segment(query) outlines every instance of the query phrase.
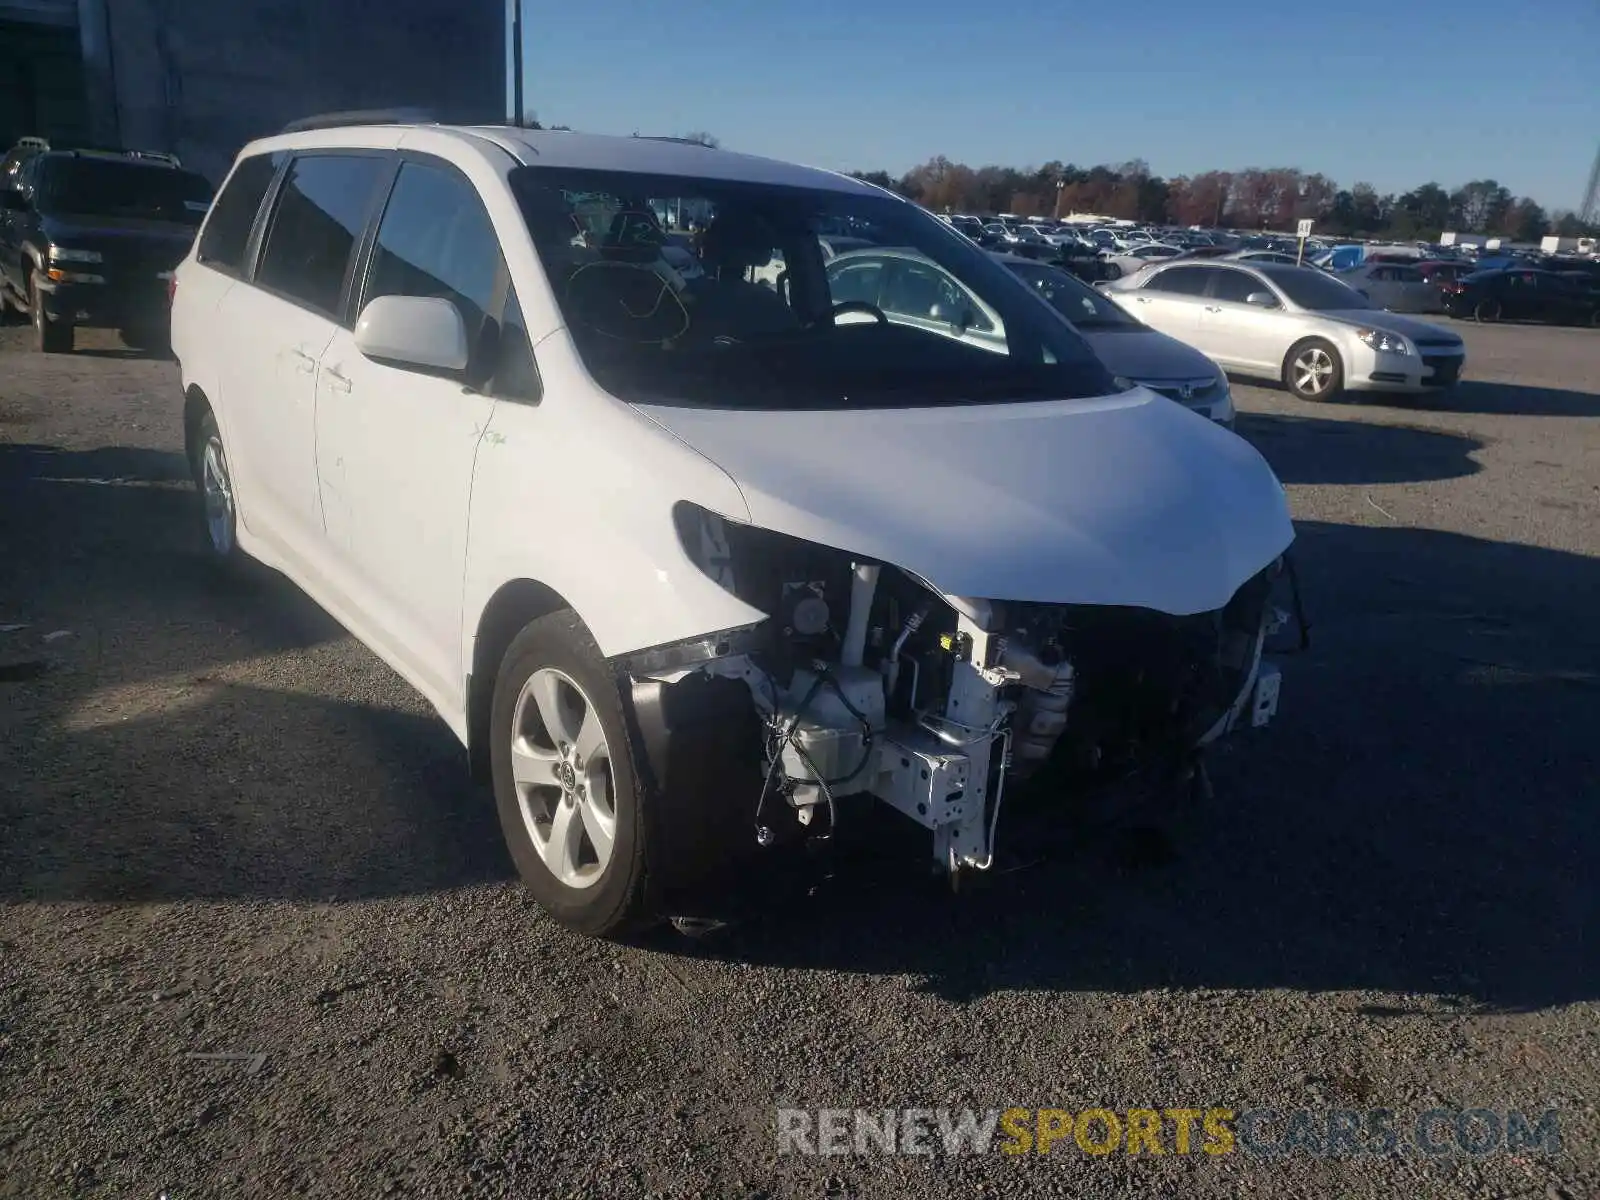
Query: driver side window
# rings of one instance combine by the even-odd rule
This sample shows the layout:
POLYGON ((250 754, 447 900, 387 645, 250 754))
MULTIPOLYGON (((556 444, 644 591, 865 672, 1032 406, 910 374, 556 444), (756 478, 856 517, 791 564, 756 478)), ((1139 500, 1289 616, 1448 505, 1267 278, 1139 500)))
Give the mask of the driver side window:
POLYGON ((863 302, 878 306, 885 265, 881 260, 873 259, 846 263, 828 273, 832 301, 835 305, 847 302, 863 302))
POLYGON ((974 302, 955 281, 940 269, 930 264, 907 261, 899 264, 891 279, 880 306, 886 314, 936 322, 963 322, 966 329, 978 332, 992 332, 993 326, 974 302))

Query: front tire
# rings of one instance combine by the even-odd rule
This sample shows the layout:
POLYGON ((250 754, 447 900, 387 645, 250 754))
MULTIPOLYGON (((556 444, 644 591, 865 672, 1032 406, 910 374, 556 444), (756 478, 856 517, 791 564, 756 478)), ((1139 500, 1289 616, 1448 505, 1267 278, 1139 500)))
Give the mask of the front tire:
POLYGON ((1309 401, 1329 401, 1337 398, 1343 390, 1343 365, 1337 349, 1330 343, 1322 339, 1309 339, 1294 346, 1286 357, 1282 373, 1282 380, 1286 388, 1298 398, 1309 401))
POLYGON ((1498 301, 1486 298, 1478 301, 1473 311, 1474 319, 1481 323, 1490 323, 1497 322, 1502 316, 1502 307, 1498 301))
POLYGON ((30 313, 34 330, 34 344, 39 352, 49 354, 71 354, 74 349, 74 328, 71 322, 64 320, 50 321, 45 312, 35 274, 30 273, 28 279, 30 313))
POLYGON ((646 825, 642 815, 641 794, 618 689, 594 640, 575 614, 565 609, 529 623, 508 647, 495 682, 490 727, 493 789, 503 834, 523 882, 543 909, 562 925, 582 934, 605 937, 623 934, 644 923, 647 908, 646 825))

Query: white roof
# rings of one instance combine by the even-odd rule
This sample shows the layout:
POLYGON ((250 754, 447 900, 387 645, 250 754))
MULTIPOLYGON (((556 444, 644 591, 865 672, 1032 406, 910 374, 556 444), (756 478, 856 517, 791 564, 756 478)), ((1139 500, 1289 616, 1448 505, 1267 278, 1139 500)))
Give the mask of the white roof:
POLYGON ((408 130, 425 130, 493 143, 526 165, 694 177, 827 190, 858 195, 884 196, 893 194, 844 174, 685 142, 643 137, 624 137, 500 126, 401 125, 396 124, 325 128, 263 138, 246 151, 315 148, 397 146, 408 130))
POLYGON ((480 127, 469 130, 508 148, 527 165, 700 177, 829 190, 865 195, 884 195, 883 190, 847 175, 692 143, 644 137, 626 137, 508 127, 480 127))

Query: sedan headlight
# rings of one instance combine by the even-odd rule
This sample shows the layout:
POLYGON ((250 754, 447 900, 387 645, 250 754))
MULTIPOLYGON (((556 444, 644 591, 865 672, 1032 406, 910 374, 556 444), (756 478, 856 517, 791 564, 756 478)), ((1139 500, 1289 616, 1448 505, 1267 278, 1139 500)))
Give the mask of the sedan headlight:
POLYGON ((101 253, 96 251, 58 246, 51 243, 49 250, 49 255, 52 260, 60 262, 99 263, 103 261, 101 253))
POLYGON ((1364 328, 1357 331, 1358 338, 1370 348, 1376 351, 1404 355, 1411 354, 1410 345, 1402 336, 1382 330, 1364 328))

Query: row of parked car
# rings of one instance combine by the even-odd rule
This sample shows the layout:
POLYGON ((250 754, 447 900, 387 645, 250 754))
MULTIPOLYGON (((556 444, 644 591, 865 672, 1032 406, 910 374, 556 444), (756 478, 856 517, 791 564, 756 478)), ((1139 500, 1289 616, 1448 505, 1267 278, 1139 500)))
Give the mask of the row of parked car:
POLYGON ((1453 248, 1431 245, 1370 251, 1362 247, 1333 246, 1313 237, 1304 246, 1274 235, 1242 235, 1228 231, 1109 225, 1074 225, 1008 217, 985 221, 973 216, 951 215, 943 219, 985 248, 1056 263, 1092 283, 1129 278, 1158 265, 1196 259, 1278 266, 1312 265, 1333 274, 1378 308, 1400 313, 1445 314, 1488 322, 1505 319, 1600 325, 1600 265, 1573 259, 1500 257, 1481 260, 1453 248))

